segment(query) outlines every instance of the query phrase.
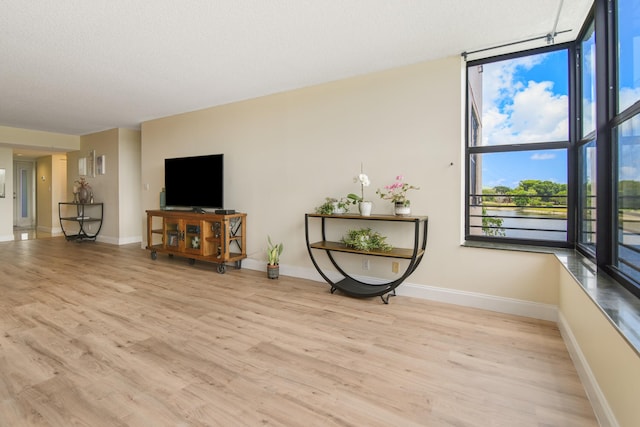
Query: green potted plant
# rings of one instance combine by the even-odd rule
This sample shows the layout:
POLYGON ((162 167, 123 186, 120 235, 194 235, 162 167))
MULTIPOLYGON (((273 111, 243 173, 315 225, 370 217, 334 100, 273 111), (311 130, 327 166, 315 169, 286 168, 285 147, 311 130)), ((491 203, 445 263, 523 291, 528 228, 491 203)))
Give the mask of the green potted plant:
POLYGON ((316 208, 316 213, 326 215, 337 214, 341 214, 347 212, 349 207, 351 203, 347 198, 343 197, 339 199, 327 197, 324 203, 316 208))
POLYGON ((279 276, 279 258, 282 253, 283 249, 283 243, 273 244, 269 235, 268 240, 267 257, 268 261, 267 268, 267 277, 270 279, 277 279, 279 276))
POLYGON ((372 202, 368 201, 364 199, 364 188, 370 185, 370 181, 367 175, 363 171, 363 167, 361 164, 361 173, 354 178, 354 182, 359 183, 361 190, 361 196, 354 193, 347 194, 347 198, 350 204, 358 205, 359 211, 362 216, 370 216, 372 208, 372 202))
POLYGON ((405 182, 404 181, 404 176, 398 175, 395 182, 389 185, 384 186, 384 190, 379 189, 375 192, 383 199, 388 200, 394 203, 394 210, 396 215, 410 215, 411 212, 410 207, 410 201, 407 197, 407 191, 412 190, 419 190, 419 187, 414 186, 405 182))
POLYGON ((341 242, 351 248, 362 251, 378 251, 389 252, 394 248, 390 244, 386 243, 386 237, 377 232, 374 231, 370 228, 360 228, 362 229, 348 230, 347 235, 342 237, 341 242))

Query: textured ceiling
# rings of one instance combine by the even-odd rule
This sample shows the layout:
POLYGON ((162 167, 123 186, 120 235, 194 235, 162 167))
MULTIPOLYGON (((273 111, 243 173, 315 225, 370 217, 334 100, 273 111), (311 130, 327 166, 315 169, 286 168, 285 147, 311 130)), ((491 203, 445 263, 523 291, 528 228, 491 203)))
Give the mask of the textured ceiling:
POLYGON ((307 86, 544 35, 552 31, 561 4, 557 31, 573 30, 557 36, 556 42, 575 39, 592 2, 588 0, 190 0, 52 0, 46 1, 0 0, 0 125, 79 135, 117 127, 136 128, 143 121, 307 86))

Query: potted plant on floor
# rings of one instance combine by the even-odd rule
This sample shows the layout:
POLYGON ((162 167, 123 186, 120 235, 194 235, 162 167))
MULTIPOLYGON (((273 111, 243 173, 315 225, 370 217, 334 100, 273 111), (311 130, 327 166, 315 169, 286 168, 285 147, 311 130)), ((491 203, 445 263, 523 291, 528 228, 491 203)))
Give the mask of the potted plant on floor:
POLYGON ((268 241, 267 256, 268 260, 267 269, 267 277, 270 279, 277 279, 279 276, 279 258, 282 253, 283 249, 283 243, 273 244, 270 237, 268 235, 268 241))

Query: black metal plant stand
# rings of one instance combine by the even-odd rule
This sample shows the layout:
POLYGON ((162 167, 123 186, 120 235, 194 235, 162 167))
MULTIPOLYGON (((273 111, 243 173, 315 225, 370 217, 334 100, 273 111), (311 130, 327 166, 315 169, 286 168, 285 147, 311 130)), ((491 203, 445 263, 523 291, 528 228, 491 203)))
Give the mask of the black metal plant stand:
POLYGON ((61 228, 66 240, 71 240, 80 242, 86 240, 95 241, 97 236, 101 229, 103 218, 103 203, 59 202, 59 217, 61 228), (70 231, 70 224, 76 224, 77 231, 73 234, 70 231))
POLYGON ((366 217, 358 215, 344 214, 329 215, 317 214, 305 214, 305 234, 308 251, 312 262, 318 272, 331 287, 331 294, 337 290, 354 297, 369 297, 380 296, 384 303, 388 305, 389 297, 395 296, 395 289, 408 277, 412 274, 420 263, 424 255, 427 241, 428 217, 424 216, 410 216, 374 215, 366 217), (390 252, 378 251, 363 251, 348 247, 340 242, 326 241, 326 234, 327 222, 331 220, 385 221, 400 224, 412 223, 414 227, 414 241, 413 248, 393 248, 390 252), (335 252, 348 253, 372 256, 405 259, 409 261, 404 273, 396 279, 379 284, 370 284, 357 279, 348 273, 339 264, 333 254, 335 252), (329 278, 319 265, 314 255, 314 250, 322 250, 326 255, 336 270, 344 277, 340 280, 335 281, 329 278), (320 218, 322 240, 314 243, 310 243, 309 232, 309 218, 320 218))

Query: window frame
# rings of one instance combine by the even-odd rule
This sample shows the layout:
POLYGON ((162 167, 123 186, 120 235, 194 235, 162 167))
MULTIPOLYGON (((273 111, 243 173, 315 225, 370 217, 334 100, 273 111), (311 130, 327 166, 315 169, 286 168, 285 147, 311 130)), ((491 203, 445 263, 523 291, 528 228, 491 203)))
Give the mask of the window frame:
POLYGON ((465 107, 466 111, 465 144, 465 240, 472 241, 483 241, 497 243, 530 245, 568 248, 572 247, 576 232, 575 221, 575 197, 570 189, 571 178, 574 173, 576 161, 573 151, 575 134, 575 107, 572 94, 575 90, 574 62, 575 52, 574 43, 562 43, 555 45, 549 46, 469 61, 466 65, 465 107), (552 52, 567 50, 568 106, 568 141, 560 141, 544 142, 471 146, 469 139, 470 135, 472 106, 469 97, 469 70, 473 67, 491 63, 552 52), (479 235, 471 234, 471 209, 470 204, 471 194, 471 167, 472 157, 476 154, 502 153, 506 152, 555 150, 562 149, 566 150, 567 160, 567 237, 566 241, 537 240, 479 235))
POLYGON ((576 91, 574 99, 576 115, 575 119, 576 139, 574 152, 576 160, 575 178, 575 186, 570 192, 576 194, 576 225, 575 248, 588 258, 595 262, 598 242, 599 231, 598 229, 600 210, 597 204, 600 199, 606 199, 608 193, 600 193, 599 181, 601 172, 598 162, 601 154, 597 148, 605 143, 599 143, 598 134, 598 118, 601 117, 602 112, 598 110, 602 94, 600 91, 601 85, 598 80, 602 74, 601 65, 603 61, 599 59, 603 53, 597 42, 600 37, 597 30, 600 24, 595 20, 595 4, 589 13, 575 42, 575 52, 574 56, 575 62, 573 70, 576 91), (596 217, 595 236, 595 244, 585 244, 580 239, 583 232, 582 225, 581 180, 581 160, 580 151, 592 142, 595 144, 596 164, 596 175, 594 183, 596 187, 596 204, 595 213, 596 217), (596 41, 595 46, 596 64, 595 75, 591 77, 594 82, 596 91, 595 115, 592 119, 594 125, 594 129, 583 135, 582 117, 584 117, 582 93, 584 89, 582 83, 582 44, 588 31, 592 26, 596 41), (602 198, 597 196, 603 194, 602 198))
POLYGON ((465 168, 465 239, 498 243, 513 243, 552 247, 562 246, 575 249, 595 262, 599 269, 607 273, 633 294, 640 298, 640 279, 631 277, 619 268, 618 247, 622 243, 618 234, 619 168, 619 144, 616 136, 620 125, 640 115, 640 99, 618 112, 619 91, 618 78, 619 52, 617 48, 619 7, 620 0, 594 0, 594 4, 575 40, 567 43, 487 58, 468 62, 466 71, 467 85, 466 89, 465 168), (567 49, 569 56, 569 141, 565 143, 554 142, 537 144, 525 143, 518 145, 471 146, 469 142, 469 69, 473 66, 556 50, 567 49), (567 241, 560 245, 552 241, 534 241, 470 234, 470 158, 475 154, 540 149, 559 149, 563 143, 567 148, 567 241), (596 198, 595 244, 581 242, 582 228, 581 198, 580 189, 583 177, 578 176, 582 171, 580 152, 591 143, 595 143, 595 164, 596 174, 594 182, 596 198), (595 85, 595 129, 584 135, 582 129, 583 101, 581 65, 582 43, 593 24, 595 33, 595 85))

